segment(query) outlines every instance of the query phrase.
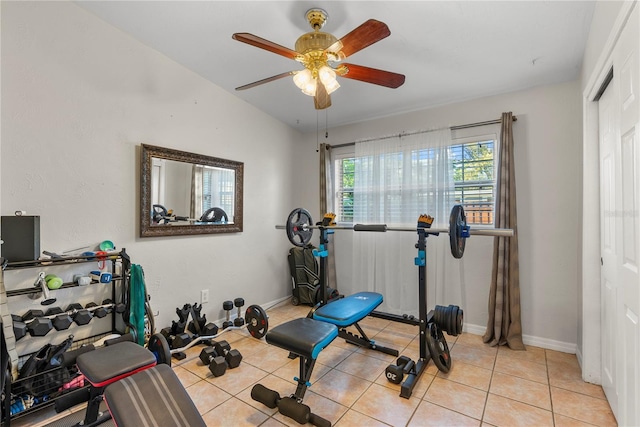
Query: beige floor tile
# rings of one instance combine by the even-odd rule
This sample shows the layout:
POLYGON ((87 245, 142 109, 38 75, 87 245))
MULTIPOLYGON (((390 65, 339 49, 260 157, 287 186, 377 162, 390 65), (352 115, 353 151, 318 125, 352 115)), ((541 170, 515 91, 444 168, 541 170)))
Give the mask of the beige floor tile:
POLYGON ((548 384, 547 367, 544 365, 524 360, 503 356, 500 352, 496 358, 495 371, 508 374, 533 381, 539 382, 544 384, 548 384))
POLYGON ((174 371, 184 387, 188 387, 193 384, 201 380, 199 376, 194 374, 183 367, 178 366, 173 368, 174 371))
POLYGON ((554 427, 552 412, 528 405, 524 403, 498 396, 490 393, 488 397, 483 420, 492 425, 500 427, 503 426, 508 427, 523 426, 535 426, 539 427, 548 426, 554 427))
POLYGON ((371 384, 370 382, 343 372, 336 370, 332 370, 325 375, 311 387, 313 392, 346 406, 350 407, 364 392, 371 384))
POLYGON ((238 399, 233 397, 212 410, 204 414, 203 418, 207 426, 232 426, 236 427, 249 426, 257 426, 263 423, 269 416, 238 399))
POLYGON ((485 345, 485 346, 465 345, 458 340, 454 346, 450 350, 451 357, 453 362, 457 361, 461 361, 465 363, 487 369, 493 369, 496 359, 497 349, 485 345))
POLYGON ((392 390, 374 383, 356 402, 352 407, 353 410, 393 426, 405 426, 408 422, 420 402, 418 398, 405 399, 400 397, 392 390))
POLYGON ((243 356, 244 358, 256 353, 268 352, 272 348, 263 340, 258 340, 252 337, 244 337, 239 340, 234 342, 232 346, 233 349, 237 349, 243 356))
POLYGON ((492 370, 481 368, 476 366, 470 365, 460 361, 456 361, 456 363, 452 363, 450 371, 446 374, 441 372, 437 374, 438 377, 443 378, 486 391, 488 391, 491 380, 492 370))
POLYGON ((200 414, 204 414, 232 397, 229 393, 227 393, 206 381, 202 380, 186 388, 186 390, 196 406, 200 414))
POLYGON ((541 364, 546 364, 545 350, 543 348, 531 346, 526 346, 526 351, 517 350, 513 350, 506 346, 499 346, 498 350, 498 354, 505 357, 509 357, 517 359, 525 360, 541 364))
POLYGON ((274 346, 270 346, 263 351, 252 353, 245 357, 243 359, 242 363, 252 365, 266 372, 270 373, 278 369, 288 363, 291 359, 288 358, 289 352, 283 349, 274 346))
POLYGON ((413 325, 396 322, 391 322, 385 329, 389 330, 393 333, 397 332, 413 336, 413 337, 417 336, 419 332, 419 328, 417 325, 413 325))
POLYGON ((354 353, 336 366, 337 370, 341 371, 372 382, 383 372, 388 365, 388 362, 358 353, 354 353))
POLYGON ((335 402, 314 392, 313 390, 308 390, 304 397, 304 403, 311 408, 311 412, 320 416, 328 420, 334 425, 344 414, 348 409, 348 407, 335 402))
POLYGON ((616 425, 615 419, 607 401, 589 396, 561 389, 555 387, 551 387, 551 395, 553 408, 555 413, 599 426, 609 426, 616 425))
POLYGON ((362 326, 378 329, 380 331, 384 329, 392 323, 391 321, 384 319, 368 316, 363 319, 358 323, 362 326))
POLYGON ((478 420, 439 406, 426 401, 422 401, 417 409, 407 427, 429 427, 452 426, 460 426, 477 427, 480 425, 480 421, 478 420))
POLYGON ((555 427, 593 427, 593 425, 582 421, 567 417, 556 413, 554 415, 555 427))
POLYGON ((554 362, 548 362, 549 381, 550 385, 556 387, 575 392, 584 394, 601 399, 606 399, 603 389, 600 385, 591 384, 583 381, 581 370, 576 361, 575 365, 566 361, 554 362))
POLYGON ((548 385, 502 373, 494 372, 491 382, 490 393, 518 401, 547 410, 551 410, 551 402, 549 386, 548 385))
POLYGON ((562 362, 574 364, 577 364, 577 358, 575 354, 556 351, 554 350, 545 349, 546 358, 548 362, 562 362))
POLYGON ((353 354, 353 351, 339 347, 335 346, 329 345, 318 355, 317 362, 332 368, 336 366, 352 354, 353 354))
POLYGON ((233 395, 239 393, 246 388, 267 376, 266 372, 243 362, 240 366, 234 369, 227 369, 224 375, 219 377, 209 376, 206 381, 233 395))
MULTIPOLYGON (((455 343, 460 344, 467 346, 482 348, 495 349, 495 347, 492 347, 485 343, 484 343, 481 335, 472 334, 467 332, 464 332, 456 337, 455 343)), ((447 342, 450 342, 450 336, 446 334, 445 335, 446 340, 447 338, 447 342)))
POLYGON ((486 399, 487 393, 484 391, 451 381, 436 377, 425 394, 423 400, 427 401, 463 414, 479 420, 481 419, 486 399))
POLYGON ((259 426, 262 427, 283 427, 287 425, 280 422, 273 418, 268 418, 264 423, 259 426))
POLYGON ((392 348, 398 349, 402 349, 408 346, 416 336, 416 333, 408 333, 396 332, 388 328, 376 334, 375 339, 376 342, 384 343, 388 346, 392 348))
POLYGON ((388 426, 388 425, 365 415, 360 413, 353 410, 348 410, 340 419, 335 425, 334 427, 364 427, 362 426, 371 427, 384 427, 388 426))

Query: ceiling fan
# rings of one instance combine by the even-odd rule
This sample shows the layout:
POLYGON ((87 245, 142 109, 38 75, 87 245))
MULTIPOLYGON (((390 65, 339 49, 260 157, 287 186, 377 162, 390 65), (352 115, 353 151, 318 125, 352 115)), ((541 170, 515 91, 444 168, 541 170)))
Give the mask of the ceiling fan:
POLYGON ((314 31, 301 35, 295 43, 295 51, 249 33, 235 33, 231 38, 297 61, 304 65, 305 69, 286 72, 235 88, 238 90, 244 90, 289 76, 293 76, 293 81, 306 95, 313 96, 315 109, 325 109, 331 106, 330 94, 340 87, 335 76, 356 80, 396 89, 405 82, 405 75, 358 65, 343 63, 333 66, 353 54, 381 40, 390 35, 390 31, 386 24, 371 18, 339 40, 331 34, 320 31, 329 16, 325 10, 314 8, 307 11, 305 16, 314 31))

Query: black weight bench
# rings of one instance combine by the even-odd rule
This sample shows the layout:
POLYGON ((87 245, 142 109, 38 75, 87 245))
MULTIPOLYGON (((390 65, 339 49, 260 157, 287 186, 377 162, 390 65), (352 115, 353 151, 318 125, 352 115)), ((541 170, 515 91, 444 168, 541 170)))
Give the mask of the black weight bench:
POLYGON ((336 325, 308 318, 300 318, 282 324, 270 330, 265 337, 267 342, 290 352, 290 359, 300 358, 300 370, 299 377, 293 379, 298 383, 295 393, 288 397, 281 398, 278 392, 257 384, 252 388, 251 397, 255 400, 262 403, 272 409, 277 407, 280 413, 302 424, 309 422, 320 427, 331 427, 331 422, 311 412, 310 408, 302 403, 307 388, 311 386, 310 379, 317 358, 320 352, 338 336, 338 329, 336 325))
POLYGON ((372 313, 383 301, 383 295, 373 292, 358 292, 358 293, 332 301, 312 311, 310 315, 313 319, 333 324, 339 328, 339 336, 348 342, 362 347, 378 351, 395 356, 400 353, 396 350, 381 346, 367 336, 358 323, 361 320, 372 313), (354 326, 362 336, 356 335, 346 330, 348 326, 354 326))
POLYGON ((162 426, 189 427, 207 427, 196 407, 173 370, 167 364, 160 364, 113 383, 106 387, 104 394, 105 401, 115 423, 119 427, 162 426))

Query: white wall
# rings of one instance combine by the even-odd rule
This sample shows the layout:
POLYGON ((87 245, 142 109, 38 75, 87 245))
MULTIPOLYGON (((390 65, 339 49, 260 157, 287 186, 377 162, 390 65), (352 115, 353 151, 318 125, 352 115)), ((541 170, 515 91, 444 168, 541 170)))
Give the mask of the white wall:
MULTIPOLYGON (((500 118, 502 112, 511 111, 519 118, 514 127, 521 288, 522 320, 525 342, 571 352, 575 351, 577 324, 578 260, 579 223, 574 219, 580 216, 579 196, 581 189, 580 171, 581 117, 579 81, 565 83, 480 99, 331 129, 327 141, 322 134, 321 141, 336 145, 366 138, 440 126, 464 124, 500 118)), ((492 240, 476 237, 468 240, 464 258, 464 274, 466 281, 465 323, 478 333, 483 333, 487 320, 488 293, 490 281, 492 240)), ((303 206, 310 210, 314 218, 319 217, 317 196, 318 182, 318 156, 316 152, 316 135, 307 135, 307 143, 296 150, 296 173, 305 178, 298 180, 294 207, 303 206)), ((348 280, 348 262, 341 263, 342 258, 337 254, 338 286, 341 278, 348 280)), ((348 243, 342 250, 345 260, 348 256, 348 243)), ((337 247, 334 253, 339 254, 342 248, 337 247)), ((347 239, 342 233, 339 240, 347 239)))
MULTIPOLYGON (((202 310, 210 320, 222 318, 222 300, 243 296, 248 304, 265 304, 291 293, 286 258, 289 242, 273 226, 284 217, 292 204, 294 148, 301 134, 103 22, 71 2, 2 2, 2 116, 1 187, 2 215, 12 215, 18 208, 41 217, 41 249, 58 252, 110 239, 120 248, 126 248, 134 263, 143 265, 154 309, 159 311, 159 327, 170 325, 177 306, 199 301, 201 289, 210 289, 210 303, 202 310), (139 149, 141 142, 244 162, 244 232, 235 234, 143 239, 138 237, 139 149)), ((21 314, 20 304, 32 304, 15 297, 9 302, 21 314)), ((72 300, 81 296, 65 290, 59 296, 72 300)))

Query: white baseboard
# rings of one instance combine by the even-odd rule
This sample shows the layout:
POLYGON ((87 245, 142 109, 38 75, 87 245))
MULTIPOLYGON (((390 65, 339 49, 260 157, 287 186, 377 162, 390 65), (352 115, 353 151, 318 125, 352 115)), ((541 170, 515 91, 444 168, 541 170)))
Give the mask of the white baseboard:
MULTIPOLYGON (((290 300, 291 296, 289 295, 264 304, 259 305, 265 310, 265 311, 285 301, 286 301, 290 300)), ((231 311, 230 320, 236 319, 237 315, 237 311, 235 309, 231 311)), ((221 318, 214 321, 215 324, 220 325, 227 319, 225 318, 221 318)))
MULTIPOLYGON (((577 345, 574 343, 563 342, 529 335, 523 335, 523 344, 553 350, 566 353, 575 354, 577 353, 577 345)), ((465 324, 463 327, 463 331, 471 334, 480 335, 484 335, 487 326, 482 326, 470 324, 465 324)))

